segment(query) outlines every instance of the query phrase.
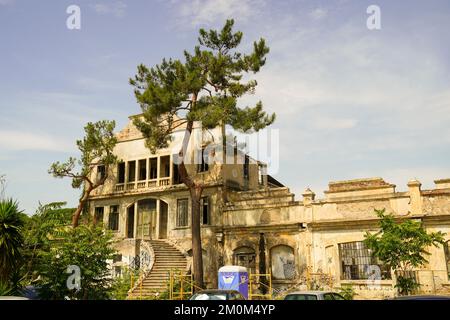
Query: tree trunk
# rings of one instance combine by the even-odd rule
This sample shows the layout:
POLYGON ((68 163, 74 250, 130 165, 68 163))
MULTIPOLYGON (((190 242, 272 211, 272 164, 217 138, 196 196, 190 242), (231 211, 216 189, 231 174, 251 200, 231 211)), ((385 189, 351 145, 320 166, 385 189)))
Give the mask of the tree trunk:
POLYGON ((89 196, 93 189, 92 186, 88 186, 86 190, 85 188, 83 195, 79 201, 78 207, 77 208, 72 217, 72 227, 75 228, 79 225, 79 222, 80 216, 85 205, 88 200, 89 196))
POLYGON ((195 289, 203 288, 203 265, 202 248, 201 237, 200 214, 200 202, 201 198, 202 188, 198 186, 190 190, 191 196, 191 219, 192 241, 193 272, 194 281, 195 289))
POLYGON ((184 162, 184 158, 186 155, 189 142, 193 127, 193 121, 188 121, 185 134, 179 155, 182 159, 178 166, 181 181, 188 187, 191 197, 191 226, 193 269, 192 271, 194 279, 194 289, 203 288, 203 272, 202 249, 201 238, 200 215, 200 201, 203 189, 202 185, 194 182, 188 173, 184 162))

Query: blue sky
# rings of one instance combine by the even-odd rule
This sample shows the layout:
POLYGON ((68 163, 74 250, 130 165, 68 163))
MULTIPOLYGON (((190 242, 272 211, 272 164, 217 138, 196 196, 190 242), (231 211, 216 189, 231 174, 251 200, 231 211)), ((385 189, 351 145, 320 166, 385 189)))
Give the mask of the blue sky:
POLYGON ((0 0, 0 173, 7 176, 7 195, 16 198, 28 213, 33 213, 38 202, 67 201, 74 206, 80 191, 71 189, 69 181, 54 179, 46 173, 51 162, 77 155, 74 141, 82 136, 84 123, 103 119, 115 119, 119 128, 124 127, 128 115, 140 112, 128 82, 139 62, 151 65, 159 63, 163 57, 180 57, 184 49, 190 50, 196 42, 198 28, 220 27, 228 17, 236 19, 236 28, 244 32, 243 48, 248 49, 256 38, 264 37, 271 50, 266 65, 256 77, 259 83, 255 96, 245 99, 244 104, 261 98, 267 110, 276 112, 278 117, 273 127, 280 130, 280 169, 276 177, 294 191, 299 199, 304 188, 309 187, 321 197, 329 181, 377 176, 397 185, 397 190, 405 190, 407 181, 413 177, 422 181, 424 188, 433 188, 433 179, 450 177, 450 34, 450 4, 447 0, 417 1, 340 0, 330 1, 185 0, 81 1, 50 1, 0 0), (81 7, 81 30, 66 29, 67 8, 71 3, 81 7), (366 9, 373 3, 381 8, 381 30, 368 30, 366 9))

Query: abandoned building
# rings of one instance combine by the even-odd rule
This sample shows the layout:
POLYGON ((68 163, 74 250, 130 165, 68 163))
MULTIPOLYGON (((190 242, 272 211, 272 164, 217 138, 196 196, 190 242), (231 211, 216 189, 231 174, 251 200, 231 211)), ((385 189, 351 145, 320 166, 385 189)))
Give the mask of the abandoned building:
MULTIPOLYGON (((265 165, 243 154, 243 163, 227 164, 205 161, 210 155, 202 157, 211 141, 220 141, 221 129, 210 130, 207 138, 201 129, 194 127, 194 133, 201 137, 202 144, 190 143, 188 148, 192 155, 201 154, 199 163, 187 165, 188 172, 205 185, 201 206, 201 229, 203 248, 205 286, 209 288, 217 287, 217 271, 223 265, 239 265, 247 267, 251 273, 270 272, 275 293, 292 288, 302 288, 308 279, 324 282, 323 286, 336 288, 345 285, 352 285, 357 294, 356 298, 383 298, 395 295, 394 274, 371 256, 362 241, 366 231, 377 232, 378 220, 373 209, 385 209, 399 218, 419 220, 428 231, 443 231, 447 240, 444 246, 430 248, 427 267, 416 272, 423 292, 442 292, 450 289, 450 179, 435 180, 435 189, 422 191, 420 182, 416 180, 409 181, 406 192, 396 192, 396 186, 379 178, 375 178, 330 182, 324 199, 316 199, 314 192, 307 188, 298 201, 288 188, 266 173, 265 165), (377 266, 381 280, 370 281, 369 266, 377 266)), ((177 129, 168 148, 159 150, 153 155, 145 145, 145 140, 133 124, 131 116, 128 125, 117 134, 118 142, 115 151, 121 162, 112 169, 105 185, 94 191, 89 200, 89 213, 116 234, 118 255, 112 264, 114 273, 119 274, 123 268, 137 263, 146 272, 141 285, 147 293, 165 289, 168 271, 173 268, 189 272, 191 265, 190 209, 189 190, 180 181, 174 160, 176 152, 173 146, 183 140, 184 128, 177 129)), ((104 175, 104 168, 99 167, 96 174, 104 175)), ((232 157, 240 157, 240 151, 235 151, 232 157)), ((223 155, 215 153, 217 159, 223 155)))

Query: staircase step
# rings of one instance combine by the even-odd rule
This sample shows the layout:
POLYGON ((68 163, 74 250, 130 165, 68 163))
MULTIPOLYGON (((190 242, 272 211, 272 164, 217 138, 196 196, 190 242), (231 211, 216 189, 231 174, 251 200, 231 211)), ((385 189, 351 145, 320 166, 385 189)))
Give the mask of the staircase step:
POLYGON ((171 270, 182 272, 185 272, 187 267, 187 261, 185 256, 176 248, 167 242, 159 240, 151 240, 149 243, 153 250, 155 256, 155 260, 151 271, 141 283, 129 294, 129 298, 134 299, 139 299, 139 297, 151 296, 155 294, 155 292, 162 292, 167 291, 167 286, 169 279, 169 274, 171 270))

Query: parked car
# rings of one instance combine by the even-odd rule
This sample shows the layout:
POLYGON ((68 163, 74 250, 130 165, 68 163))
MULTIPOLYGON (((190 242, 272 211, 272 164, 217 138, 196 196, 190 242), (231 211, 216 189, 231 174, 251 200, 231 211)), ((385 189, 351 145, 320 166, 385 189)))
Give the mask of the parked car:
POLYGON ((387 300, 450 300, 450 296, 429 295, 411 295, 409 296, 401 296, 389 299, 387 300))
POLYGON ((189 300, 245 300, 244 296, 238 291, 234 290, 224 290, 217 289, 213 290, 204 290, 196 293, 189 298, 189 300))
POLYGON ((286 295, 284 299, 285 300, 345 300, 345 298, 341 295, 337 293, 329 291, 296 291, 298 292, 293 292, 286 295))

